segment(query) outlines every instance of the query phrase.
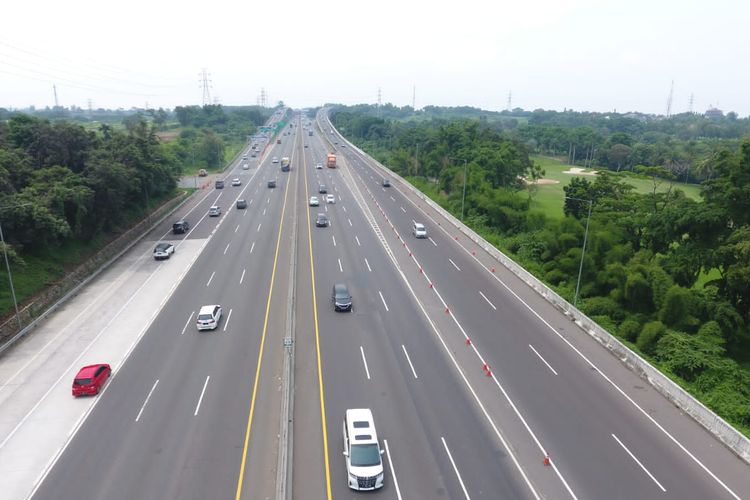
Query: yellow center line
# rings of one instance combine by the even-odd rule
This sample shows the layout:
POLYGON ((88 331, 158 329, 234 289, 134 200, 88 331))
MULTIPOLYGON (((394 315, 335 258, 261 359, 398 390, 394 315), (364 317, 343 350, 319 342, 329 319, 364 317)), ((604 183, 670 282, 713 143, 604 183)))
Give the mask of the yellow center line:
MULTIPOLYGON (((326 489, 327 499, 332 500, 330 473, 329 456, 327 432, 326 415, 324 397, 324 391, 320 345, 320 340, 317 309, 317 304, 315 288, 315 279, 311 232, 310 209, 306 210, 307 216, 308 237, 310 261, 314 324, 319 390, 321 421, 323 440, 323 447, 325 471, 326 489)), ((307 178, 307 167, 305 155, 303 153, 302 158, 303 169, 305 184, 305 200, 309 199, 308 183, 307 178)))
POLYGON ((244 475, 246 465, 253 418, 264 350, 273 291, 278 259, 285 212, 288 196, 289 186, 292 182, 288 179, 286 184, 282 209, 279 226, 272 271, 272 275, 270 281, 262 333, 252 394, 250 408, 245 436, 242 456, 236 493, 236 500, 240 500, 242 492, 244 475))

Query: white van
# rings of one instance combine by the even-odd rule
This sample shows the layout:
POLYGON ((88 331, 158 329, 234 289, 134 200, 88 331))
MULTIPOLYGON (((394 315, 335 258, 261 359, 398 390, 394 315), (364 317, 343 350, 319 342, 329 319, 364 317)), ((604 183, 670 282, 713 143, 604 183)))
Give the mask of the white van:
POLYGON ((355 490, 373 490, 381 488, 383 484, 384 469, 381 456, 384 452, 379 446, 377 435, 374 424, 372 413, 370 409, 347 409, 343 424, 344 452, 348 476, 348 486, 355 490))
POLYGON ((413 224, 412 231, 413 235, 417 238, 427 238, 427 231, 425 227, 422 223, 414 222, 413 224))

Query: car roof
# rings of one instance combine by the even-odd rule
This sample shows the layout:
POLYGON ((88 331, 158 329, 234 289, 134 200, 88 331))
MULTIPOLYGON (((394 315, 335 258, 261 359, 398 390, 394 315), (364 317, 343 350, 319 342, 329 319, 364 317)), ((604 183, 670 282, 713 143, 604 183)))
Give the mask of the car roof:
POLYGON ((415 221, 414 226, 417 228, 424 228, 424 224, 416 222, 415 221))
POLYGON ((344 292, 348 293, 348 289, 346 285, 347 284, 340 283, 336 283, 338 284, 334 284, 334 290, 337 292, 344 292))
POLYGON ((212 314, 215 307, 220 307, 217 305, 206 305, 202 306, 199 312, 199 314, 212 314))
POLYGON ((173 246, 173 244, 168 242, 160 242, 155 246, 158 248, 162 248, 170 246, 173 246))
POLYGON ((378 442, 371 409, 347 409, 346 413, 346 417, 348 424, 348 432, 352 443, 358 443, 365 444, 378 442))
POLYGON ((75 378, 88 378, 93 376, 98 368, 104 364, 95 364, 91 365, 85 366, 81 368, 75 378))

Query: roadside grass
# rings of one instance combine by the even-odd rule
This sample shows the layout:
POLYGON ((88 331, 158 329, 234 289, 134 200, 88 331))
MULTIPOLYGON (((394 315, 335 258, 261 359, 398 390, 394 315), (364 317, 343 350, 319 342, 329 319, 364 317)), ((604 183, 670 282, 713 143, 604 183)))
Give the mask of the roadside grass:
MULTIPOLYGON (((122 232, 99 234, 90 240, 85 242, 72 240, 53 248, 49 248, 39 251, 28 251, 20 252, 20 256, 23 262, 10 261, 11 274, 18 304, 20 309, 46 286, 53 285, 66 274, 80 265, 116 238, 122 232)), ((6 265, 0 265, 0 318, 6 319, 14 313, 14 309, 6 265)), ((181 192, 190 192, 194 189, 176 188, 173 192, 161 198, 150 200, 149 206, 151 211, 181 192)), ((123 231, 132 226, 146 216, 146 210, 134 211, 127 216, 127 221, 122 224, 123 231)))
MULTIPOLYGON (((554 184, 535 185, 531 187, 534 193, 531 204, 531 210, 543 213, 549 218, 563 218, 564 192, 563 187, 568 185, 570 181, 576 174, 568 174, 563 172, 569 170, 572 166, 557 158, 531 154, 530 159, 541 166, 545 171, 544 179, 559 181, 554 184)), ((635 191, 639 193, 648 193, 653 192, 653 183, 651 179, 628 172, 619 173, 627 182, 635 187, 635 191)), ((673 188, 682 190, 688 197, 697 201, 701 201, 699 185, 680 183, 674 183, 673 188)), ((669 187, 669 183, 665 181, 656 186, 659 192, 665 192, 669 187)), ((585 177, 593 181, 594 176, 586 175, 585 177)), ((591 168, 584 171, 590 172, 591 168)))

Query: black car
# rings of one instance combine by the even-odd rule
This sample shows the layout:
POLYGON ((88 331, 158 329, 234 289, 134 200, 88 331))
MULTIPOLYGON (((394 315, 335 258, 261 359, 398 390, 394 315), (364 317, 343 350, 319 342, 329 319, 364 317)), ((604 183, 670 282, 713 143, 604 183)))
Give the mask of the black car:
POLYGON ((391 185, 390 180, 388 179, 383 179, 382 184, 383 187, 390 187, 391 185))
POLYGON ((320 194, 324 194, 327 193, 327 188, 325 184, 320 184, 319 187, 319 192, 320 194))
POLYGON ((316 227, 328 227, 330 224, 330 222, 326 215, 322 213, 318 213, 316 219, 316 227))
POLYGON ((332 298, 334 306, 334 311, 351 311, 352 305, 352 298, 350 294, 346 285, 341 283, 333 285, 332 298))
POLYGON ((178 221, 173 224, 173 234, 181 234, 186 233, 189 229, 189 222, 183 219, 178 221))
POLYGON ((223 189, 224 187, 224 180, 216 180, 215 183, 215 188, 218 189, 223 189))
POLYGON ((275 188, 276 186, 276 181, 274 178, 273 180, 269 180, 267 183, 268 188, 275 188))
POLYGON ((238 199, 236 203, 236 208, 239 209, 246 209, 247 207, 247 201, 244 199, 238 199))

